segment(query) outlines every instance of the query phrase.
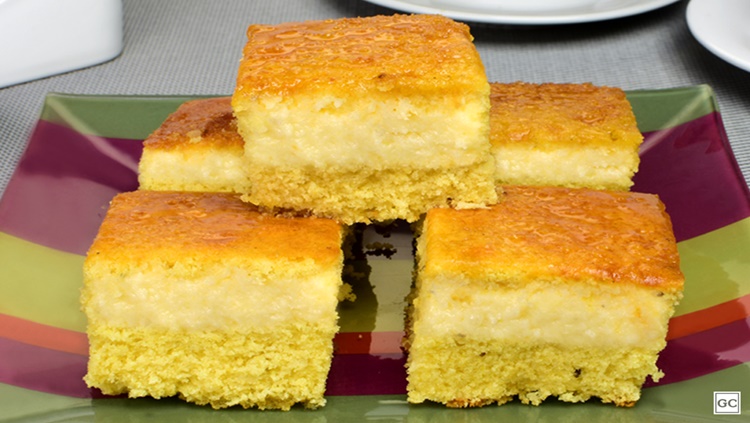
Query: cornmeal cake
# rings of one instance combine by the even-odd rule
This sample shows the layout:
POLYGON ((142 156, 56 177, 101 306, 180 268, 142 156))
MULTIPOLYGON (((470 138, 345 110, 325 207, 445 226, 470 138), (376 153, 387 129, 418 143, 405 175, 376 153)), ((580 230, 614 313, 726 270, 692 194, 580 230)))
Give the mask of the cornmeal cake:
POLYGON ((568 402, 587 401, 591 396, 619 406, 631 406, 640 398, 640 389, 647 376, 657 380, 664 375, 656 366, 657 355, 665 346, 668 321, 682 294, 683 282, 676 245, 668 215, 656 195, 551 187, 507 187, 500 203, 489 208, 472 210, 432 209, 426 216, 417 245, 418 266, 412 304, 409 310, 408 349, 408 400, 414 404, 429 400, 455 407, 479 406, 495 402, 501 405, 517 396, 522 402, 537 405, 550 395, 568 402))
POLYGON ((482 63, 467 26, 438 15, 396 15, 249 26, 232 103, 240 134, 244 137, 252 190, 245 200, 267 208, 303 209, 347 223, 381 221, 399 218, 414 221, 431 207, 448 206, 470 207, 496 202, 489 138, 489 86, 482 63))
POLYGON ((85 261, 82 307, 87 317, 90 355, 85 383, 109 395, 127 394, 131 397, 151 396, 157 398, 178 395, 188 401, 220 408, 234 405, 286 410, 298 402, 312 409, 325 404, 324 392, 332 355, 332 340, 337 330, 337 299, 342 282, 342 226, 333 220, 320 218, 285 218, 263 214, 231 193, 195 193, 140 190, 115 196, 85 261))
POLYGON ((630 103, 621 89, 583 84, 535 84, 518 82, 509 84, 494 83, 491 87, 491 142, 496 164, 496 180, 500 184, 577 187, 626 191, 632 186, 632 178, 638 169, 639 161, 638 149, 644 138, 638 129, 630 103))
POLYGON ((143 153, 139 163, 139 181, 141 190, 168 190, 245 193, 249 191, 249 182, 243 165, 244 143, 237 131, 229 97, 198 99, 184 103, 164 121, 162 125, 144 141, 143 153))

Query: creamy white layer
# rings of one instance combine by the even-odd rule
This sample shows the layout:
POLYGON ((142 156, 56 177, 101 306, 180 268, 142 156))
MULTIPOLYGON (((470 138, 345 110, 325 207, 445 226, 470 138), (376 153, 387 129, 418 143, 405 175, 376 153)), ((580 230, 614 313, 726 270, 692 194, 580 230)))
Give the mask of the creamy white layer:
POLYGON ((488 161, 489 147, 489 99, 478 96, 420 98, 410 97, 371 99, 341 98, 330 95, 326 96, 295 96, 267 98, 235 108, 239 131, 248 142, 245 146, 248 156, 258 165, 285 168, 313 167, 322 168, 333 166, 354 169, 364 167, 377 169, 406 167, 417 168, 437 168, 469 165, 488 161))
POLYGON ((115 326, 165 328, 177 330, 210 330, 214 329, 259 330, 271 329, 281 324, 298 323, 334 324, 337 317, 336 310, 341 279, 341 268, 323 269, 313 263, 297 263, 282 261, 257 261, 252 270, 228 264, 199 268, 189 267, 178 263, 171 267, 157 262, 146 268, 112 269, 98 262, 89 269, 93 276, 84 295, 84 307, 90 322, 115 326))
POLYGON ((631 179, 638 167, 639 159, 632 151, 613 149, 602 147, 570 148, 557 148, 553 150, 540 151, 526 146, 504 146, 494 146, 492 152, 495 159, 496 171, 495 176, 501 183, 536 185, 555 185, 573 187, 589 187, 597 189, 610 188, 620 186, 626 189, 632 185, 631 179))
POLYGON ((177 151, 145 151, 139 163, 139 182, 142 189, 167 190, 200 190, 222 192, 246 192, 249 187, 248 177, 244 165, 243 150, 230 148, 209 150, 202 148, 198 151, 185 152, 177 151))
POLYGON ((591 283, 558 283, 543 281, 529 282, 519 289, 492 283, 482 284, 472 283, 459 277, 439 276, 422 282, 415 302, 414 333, 420 336, 464 336, 480 339, 504 340, 520 343, 550 343, 562 346, 591 347, 663 347, 668 320, 671 316, 674 299, 655 290, 631 285, 607 285, 591 283))

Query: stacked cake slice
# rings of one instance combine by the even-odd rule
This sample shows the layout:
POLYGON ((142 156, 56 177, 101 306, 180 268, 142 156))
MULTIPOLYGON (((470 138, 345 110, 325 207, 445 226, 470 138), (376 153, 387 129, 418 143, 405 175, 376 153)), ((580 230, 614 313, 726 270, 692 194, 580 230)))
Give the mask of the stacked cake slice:
POLYGON ((493 177, 494 167, 489 145, 489 84, 467 26, 440 16, 403 16, 397 15, 273 25, 250 26, 232 103, 239 131, 243 135, 251 185, 248 201, 270 209, 307 209, 318 215, 335 218, 347 224, 398 219, 415 221, 430 208, 453 205, 480 206, 497 201, 493 177))

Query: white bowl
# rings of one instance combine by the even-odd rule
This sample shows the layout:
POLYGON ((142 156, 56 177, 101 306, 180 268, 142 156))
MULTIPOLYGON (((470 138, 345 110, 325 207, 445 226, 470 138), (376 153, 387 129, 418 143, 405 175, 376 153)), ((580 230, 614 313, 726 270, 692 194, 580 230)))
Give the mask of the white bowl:
POLYGON ((122 51, 123 35, 122 5, 121 0, 0 0, 0 61, 0 88, 81 68, 98 64, 116 57, 122 51))

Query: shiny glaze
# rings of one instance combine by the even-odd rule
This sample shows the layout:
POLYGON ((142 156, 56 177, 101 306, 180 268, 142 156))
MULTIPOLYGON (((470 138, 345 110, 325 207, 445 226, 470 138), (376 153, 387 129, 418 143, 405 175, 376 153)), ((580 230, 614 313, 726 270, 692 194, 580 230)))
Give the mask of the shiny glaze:
POLYGON ((247 30, 248 41, 243 51, 243 58, 240 65, 235 96, 280 95, 329 88, 338 91, 360 93, 371 91, 388 92, 402 88, 432 92, 448 89, 458 90, 483 82, 484 68, 474 45, 468 26, 443 17, 430 15, 396 15, 263 25, 252 25, 247 30), (456 74, 464 77, 460 82, 455 79, 456 74))
POLYGON ((89 257, 99 254, 111 260, 134 262, 158 258, 167 262, 185 260, 187 255, 200 255, 201 259, 221 261, 230 257, 257 258, 272 260, 286 259, 292 261, 312 260, 324 266, 335 264, 341 255, 342 227, 337 223, 329 219, 282 217, 265 214, 231 194, 142 191, 117 194, 113 200, 107 215, 89 252, 89 257))
POLYGON ((428 212, 425 225, 428 246, 424 272, 456 272, 474 279, 486 280, 489 275, 505 275, 499 283, 516 283, 530 279, 608 282, 644 285, 672 291, 682 289, 683 277, 679 267, 679 258, 669 218, 657 196, 648 194, 545 187, 539 188, 508 186, 499 204, 485 209, 463 210, 435 209, 428 212))
POLYGON ((632 109, 623 91, 618 88, 599 86, 588 84, 556 84, 552 83, 538 84, 519 82, 510 84, 498 83, 491 85, 491 143, 496 146, 519 144, 540 149, 586 146, 600 146, 616 148, 631 148, 639 145, 644 140, 638 129, 632 109))
POLYGON ((198 145, 208 148, 242 148, 244 142, 237 132, 237 125, 232 112, 230 96, 188 101, 180 106, 174 113, 170 114, 160 127, 151 134, 144 142, 144 149, 151 149, 168 150, 184 148, 194 148, 198 145))

